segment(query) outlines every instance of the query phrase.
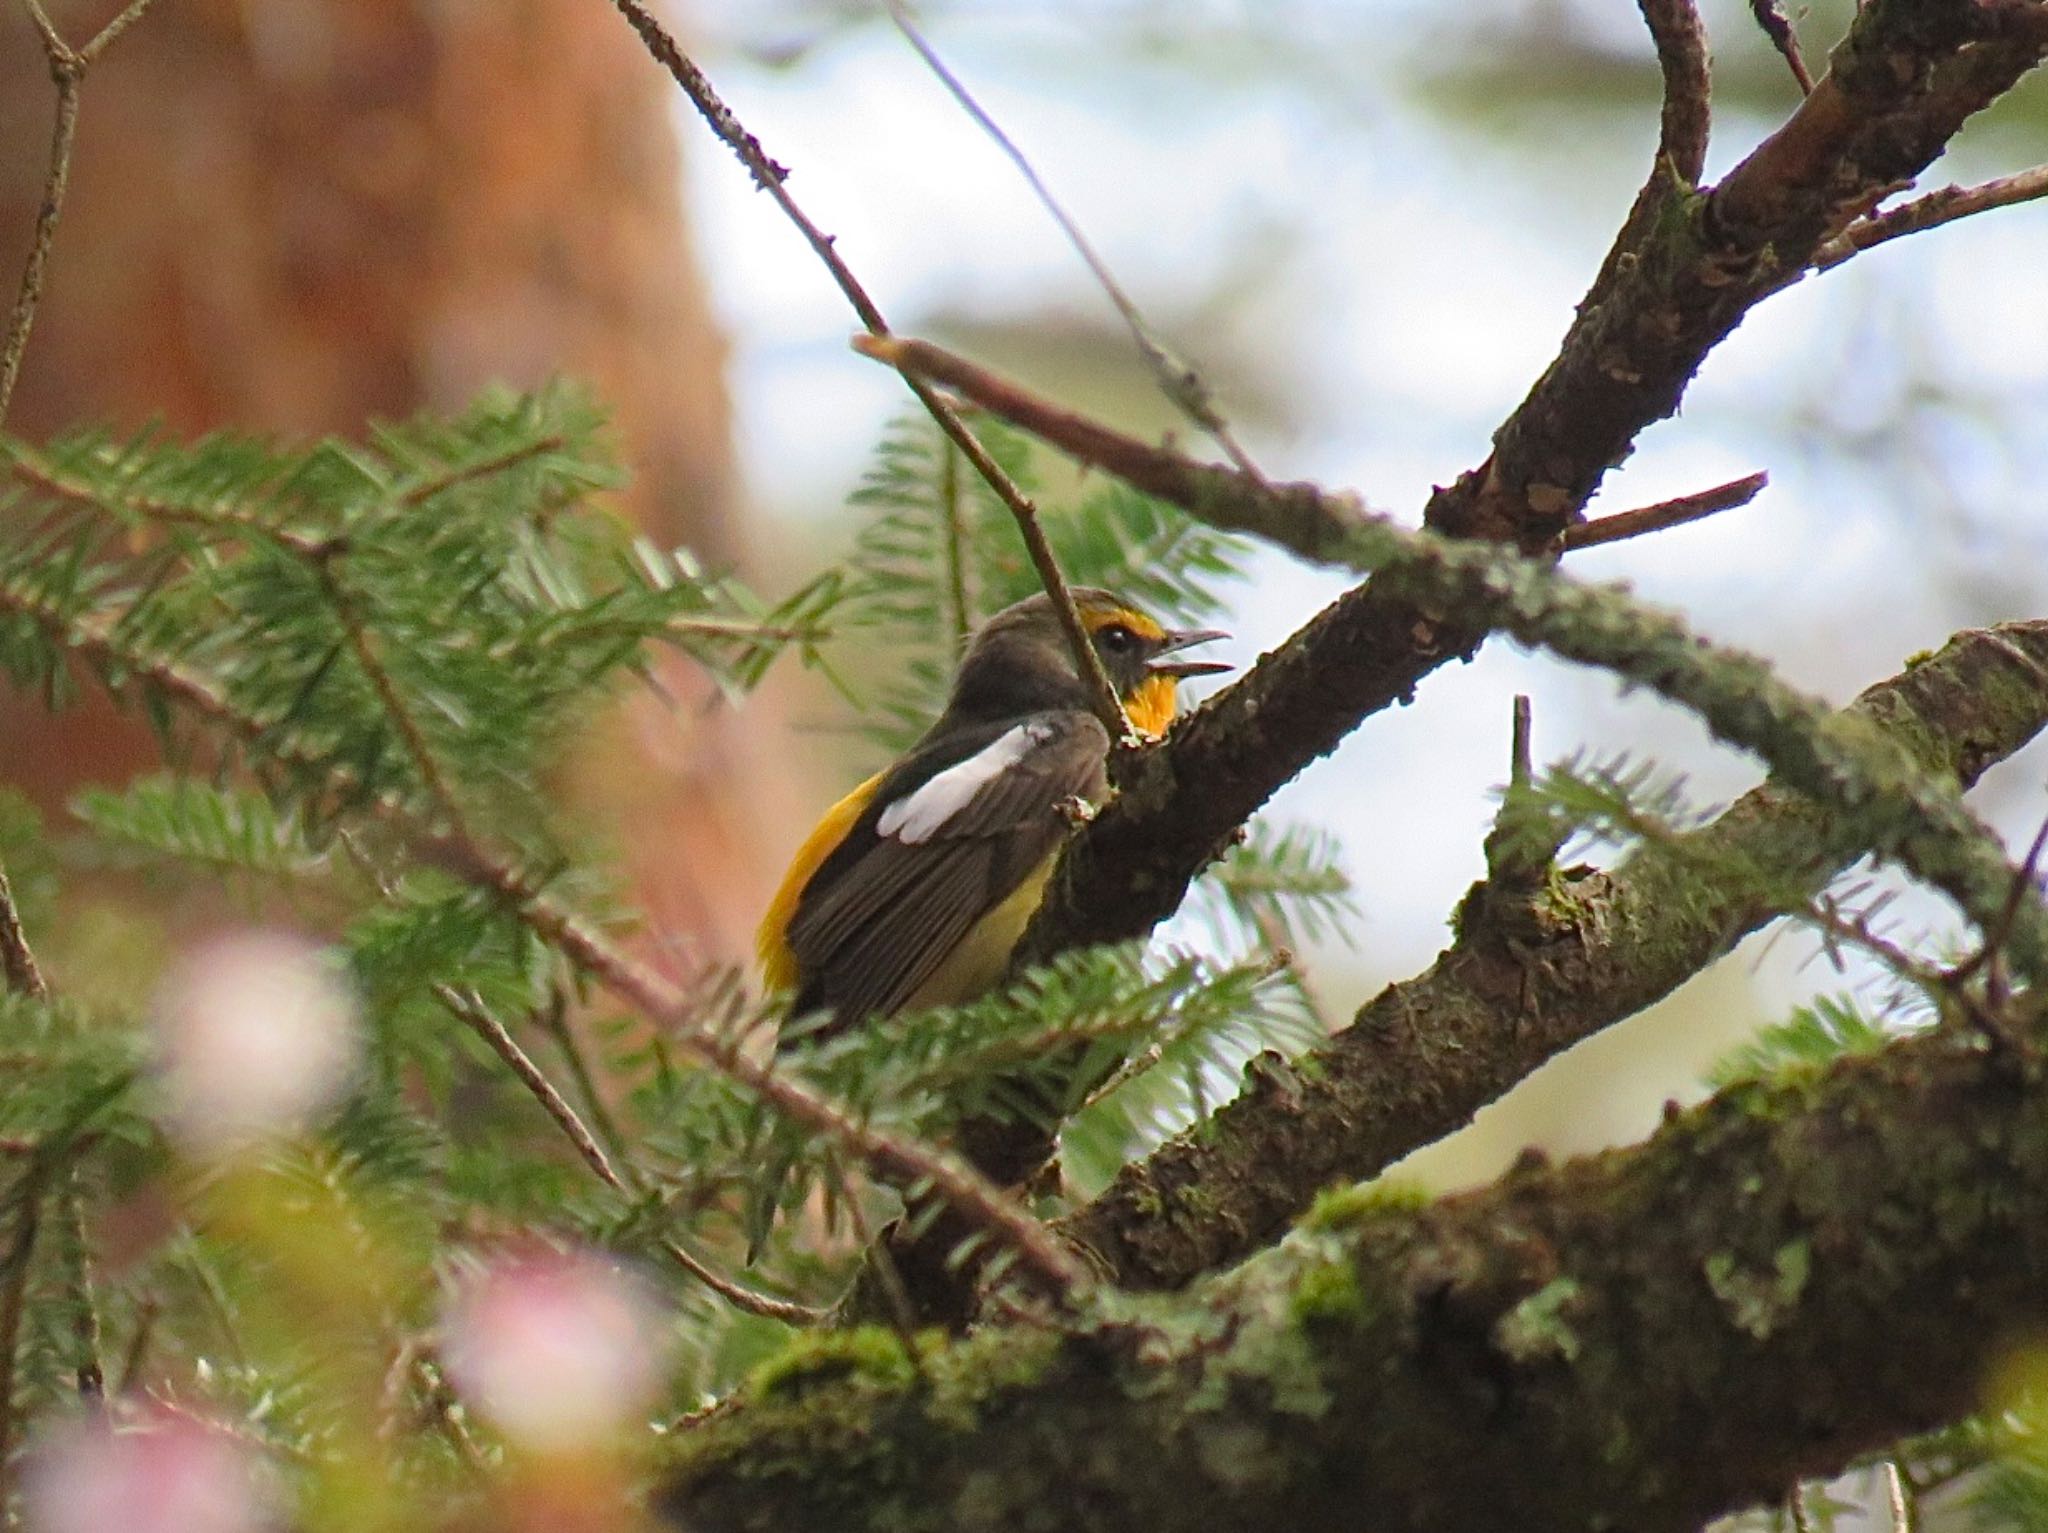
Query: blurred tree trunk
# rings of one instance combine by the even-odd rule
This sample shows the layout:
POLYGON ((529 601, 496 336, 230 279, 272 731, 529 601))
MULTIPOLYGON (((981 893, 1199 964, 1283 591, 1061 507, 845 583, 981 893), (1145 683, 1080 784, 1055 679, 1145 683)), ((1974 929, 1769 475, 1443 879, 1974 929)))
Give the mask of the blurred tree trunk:
MULTIPOLYGON (((745 556, 730 445, 724 345, 710 314, 683 219, 670 88, 617 17, 591 0, 171 0, 123 37, 86 82, 70 194, 9 428, 30 438, 97 421, 125 431, 155 418, 180 435, 228 425, 298 435, 360 432, 366 420, 457 407, 494 380, 529 386, 560 372, 591 380, 614 410, 634 479, 627 510, 658 541, 688 544, 716 566, 745 556)), ((777 780, 739 721, 685 677, 667 677, 675 708, 636 701, 590 749, 581 778, 635 827, 630 850, 657 921, 731 951, 757 889, 754 822, 731 790, 745 781, 753 805, 777 780)), ((96 706, 50 721, 34 699, 0 698, 0 777, 54 807, 82 781, 120 779, 154 757, 144 733, 96 706)), ((0 258, 10 299, 42 189, 53 94, 27 17, 11 3, 0 14, 0 258)), ((79 43, 114 12, 113 0, 51 0, 58 27, 79 43)))

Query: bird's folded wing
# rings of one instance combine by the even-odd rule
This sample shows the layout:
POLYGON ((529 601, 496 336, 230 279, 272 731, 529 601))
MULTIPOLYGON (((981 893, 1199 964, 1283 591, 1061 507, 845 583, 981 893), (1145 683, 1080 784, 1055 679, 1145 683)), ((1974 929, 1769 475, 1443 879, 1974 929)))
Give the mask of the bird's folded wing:
POLYGON ((981 917, 1017 888, 1057 847, 1071 826, 1063 802, 1102 796, 1108 739, 1100 723, 1085 713, 1038 714, 1001 729, 993 727, 914 754, 884 779, 865 813, 803 891, 787 932, 802 978, 795 1010, 832 1009, 842 1023, 900 1008, 936 970, 981 917))

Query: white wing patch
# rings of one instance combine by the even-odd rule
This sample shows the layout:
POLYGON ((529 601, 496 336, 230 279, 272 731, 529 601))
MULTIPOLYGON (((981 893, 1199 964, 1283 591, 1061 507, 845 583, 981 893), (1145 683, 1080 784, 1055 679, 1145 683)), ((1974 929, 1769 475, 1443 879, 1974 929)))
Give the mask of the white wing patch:
POLYGON ((911 793, 887 806, 876 821, 877 834, 911 844, 921 844, 931 839, 986 786, 1050 737, 1050 727, 1041 722, 1018 724, 972 756, 934 775, 911 793))

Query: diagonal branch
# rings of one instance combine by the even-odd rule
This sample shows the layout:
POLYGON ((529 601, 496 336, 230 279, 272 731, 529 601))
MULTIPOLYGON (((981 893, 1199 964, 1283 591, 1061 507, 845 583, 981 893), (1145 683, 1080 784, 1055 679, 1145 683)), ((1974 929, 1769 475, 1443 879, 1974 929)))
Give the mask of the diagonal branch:
POLYGON ((1687 184, 1696 183, 1704 170, 1711 123, 1709 58, 1706 34, 1694 0, 1639 0, 1657 52, 1664 88, 1657 158, 1687 184))
MULTIPOLYGON (((969 1224, 998 1238, 1042 1287, 1057 1295, 1077 1294, 1086 1284, 1085 1272, 1036 1219, 957 1157, 866 1121, 802 1083, 763 1064, 694 1012, 680 988, 620 948, 578 914, 556 901, 541 882, 507 856, 458 829, 429 823, 399 796, 385 791, 363 805, 365 811, 394 826, 423 857, 499 897, 529 928, 640 1013, 666 1028, 673 1043, 701 1064, 730 1078, 775 1110, 838 1144, 887 1181, 928 1186, 969 1224)), ((347 766, 275 733, 270 722, 245 713, 212 678, 182 663, 121 642, 119 610, 70 611, 27 589, 0 579, 0 611, 35 623, 96 670, 109 690, 144 690, 254 753, 322 786, 343 802, 361 798, 360 784, 347 766)))
POLYGON ((1761 471, 1705 490, 1572 525, 1563 537, 1566 552, 1629 539, 1668 529, 1749 504, 1768 484, 1768 476, 1761 471))
POLYGON ((65 199, 79 111, 79 89, 87 71, 112 43, 144 14, 154 0, 133 0, 82 47, 70 48, 53 25, 40 0, 24 0, 38 34, 57 94, 45 182, 29 251, 0 350, 0 425, 4 425, 46 280, 48 261, 65 199))
POLYGON ((1700 363, 1756 303, 1804 268, 1814 251, 1895 188, 1919 175, 1969 117, 2008 90, 2048 52, 2048 7, 2035 0, 1875 0, 1860 10, 1829 71, 1779 129, 1705 194, 1676 193, 1652 233, 1595 303, 1582 306, 1556 359, 1496 436, 1493 458, 1432 499, 1427 524, 1441 531, 1506 539, 1567 521, 1645 427, 1672 414, 1700 363))
MULTIPOLYGON (((1101 1255, 1124 1287, 1176 1287, 1264 1245, 1332 1179, 1359 1180, 1458 1127, 1555 1054, 1660 1000, 1776 912, 1755 893, 1759 887, 1821 887, 1865 848, 1812 799, 1772 782, 1749 793, 1711 824, 1673 845, 1632 856, 1611 872, 1568 869, 1535 904, 1477 885, 1459 910, 1458 939, 1425 974, 1386 989, 1314 1055, 1310 1068, 1259 1077, 1256 1089, 1122 1173, 1095 1202, 1063 1222, 1064 1231, 1101 1255), (1748 870, 1743 878, 1715 877, 1716 868, 1748 870)), ((1867 690, 1845 713, 1914 748, 1922 767, 1968 784, 2048 725, 2048 620, 1960 634, 1937 655, 1867 690)))
MULTIPOLYGON (((1999 841, 1968 812, 1953 789, 1913 767, 1896 745, 1833 717, 1826 705, 1785 685, 1756 657, 1706 644, 1676 618, 1634 602, 1620 591, 1587 586, 1499 547, 1402 531, 1380 518, 1364 518, 1349 539, 1350 562, 1376 576, 1174 731, 1165 748, 1136 758, 1118 796, 1066 853, 1018 956, 1026 962, 1086 941, 1139 936, 1177 903, 1181 890, 1214 847, 1256 804, 1265 785, 1256 756, 1233 776, 1214 769, 1218 758, 1275 740, 1274 702, 1296 699, 1308 685, 1336 691, 1369 658, 1345 653, 1340 629, 1352 601, 1430 623, 1430 614, 1453 613, 1473 641, 1493 630, 1566 659, 1604 669, 1686 707, 1723 741, 1759 755, 1786 782, 1838 811, 1870 848, 1948 894, 1981 930, 1995 930, 2015 877, 1999 841), (1211 770, 1188 774, 1202 792, 1179 794, 1179 776, 1195 754, 1210 757, 1211 770), (1076 920, 1077 888, 1092 902, 1106 885, 1118 898, 1076 920), (1156 877, 1161 846, 1181 860, 1167 886, 1156 877)), ((2013 935, 2014 959, 2024 974, 2048 971, 2048 911, 2030 899, 2013 935)))
POLYGON ((1882 243, 1997 208, 2012 206, 2048 197, 2048 164, 1968 187, 1953 184, 1856 221, 1814 254, 1809 270, 1822 272, 1882 243))
POLYGON ((30 0, 30 10, 36 19, 52 69, 57 92, 48 167, 32 239, 4 340, 0 342, 0 426, 4 424, 44 287, 49 256, 65 199, 78 115, 78 79, 74 63, 68 72, 61 61, 72 58, 39 6, 30 0))
POLYGON ((1662 79, 1659 137, 1647 174, 1579 306, 1581 312, 1598 308, 1637 261, 1673 202, 1693 192, 1703 172, 1711 122, 1709 58, 1704 30, 1693 0, 1637 0, 1654 45, 1662 79))
MULTIPOLYGON (((1307 483, 1252 482, 1174 449, 1142 441, 1068 408, 931 341, 897 336, 879 337, 853 336, 851 349, 903 372, 950 389, 982 410, 1033 435, 1082 464, 1109 472, 1147 494, 1184 508, 1199 507, 1201 517, 1213 525, 1258 535, 1314 562, 1343 563, 1345 543, 1361 523, 1362 509, 1355 498, 1307 483)), ((1756 473, 1695 493, 1570 526, 1562 538, 1567 551, 1643 536, 1747 504, 1767 485, 1767 475, 1756 473)))
MULTIPOLYGON (((533 1095, 595 1175, 613 1191, 629 1199, 645 1195, 638 1176, 630 1165, 623 1177, 578 1115, 539 1067, 473 991, 461 991, 442 982, 432 986, 437 999, 491 1049, 533 1095)), ((672 1236, 665 1235, 658 1241, 663 1251, 684 1271, 742 1311, 795 1326, 816 1324, 823 1311, 776 1298, 725 1277, 672 1236)))

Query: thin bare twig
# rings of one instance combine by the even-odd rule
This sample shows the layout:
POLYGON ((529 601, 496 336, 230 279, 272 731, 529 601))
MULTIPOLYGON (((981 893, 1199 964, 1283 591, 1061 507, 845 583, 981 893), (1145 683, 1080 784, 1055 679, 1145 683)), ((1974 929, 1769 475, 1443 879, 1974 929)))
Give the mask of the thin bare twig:
POLYGON ((1692 522, 1749 503, 1768 483, 1768 474, 1757 472, 1712 488, 1568 527, 1564 535, 1564 548, 1569 551, 1620 541, 1692 522))
POLYGON ((81 65, 90 66, 99 56, 149 9, 154 0, 130 0, 129 4, 78 50, 76 56, 81 65))
POLYGON ((1753 16, 1776 50, 1787 64, 1802 94, 1810 94, 1814 87, 1814 80, 1805 62, 1796 33, 1777 0, 1750 0, 1750 8, 1753 16))
POLYGON ((44 286, 48 260, 64 201, 78 116, 78 66, 75 58, 58 37, 36 0, 27 0, 42 36, 57 91, 48 168, 31 244, 12 311, 4 344, 0 344, 0 427, 5 424, 13 392, 44 286))
POLYGON ((963 491, 960 481, 958 453, 949 440, 941 445, 940 500, 944 515, 945 542, 944 547, 954 653, 952 658, 956 664, 972 631, 974 615, 968 592, 967 568, 969 542, 963 491))
MULTIPOLYGON (((787 170, 768 156, 757 139, 743 127, 702 72, 640 0, 612 0, 656 62, 665 68, 716 136, 739 160, 759 189, 767 193, 808 243, 871 335, 884 338, 891 332, 881 311, 835 248, 835 241, 807 217, 786 189, 787 170)), ((1128 744, 1138 739, 1074 605, 1073 597, 1040 526, 1036 506, 991 456, 950 405, 922 381, 906 372, 903 377, 914 396, 1011 512, 1043 586, 1052 600, 1095 711, 1114 741, 1128 744)))
MULTIPOLYGON (((1262 493, 1229 470, 1129 436, 1060 405, 929 341, 897 336, 879 338, 856 335, 851 344, 857 352, 955 391, 978 407, 1041 439, 1082 463, 1113 474, 1146 493, 1185 507, 1221 505, 1226 490, 1245 493, 1271 519, 1256 530, 1309 558, 1348 535, 1355 515, 1336 498, 1299 486, 1270 486, 1262 493)), ((1710 489, 1567 528, 1563 538, 1567 551, 1618 541, 1675 526, 1745 504, 1766 486, 1769 476, 1760 472, 1710 489)))
POLYGON ((1887 1495, 1887 1504, 1893 1533, 1914 1533, 1915 1521, 1913 1506, 1897 1459, 1888 1458, 1881 1464, 1887 1495))
POLYGON ((1568 837, 1569 827, 1562 820, 1531 812, 1533 722, 1530 698, 1519 693, 1512 700, 1509 777, 1493 822, 1481 843, 1489 878, 1480 888, 1485 900, 1526 903, 1544 891, 1557 857, 1568 837))
POLYGON ((1516 694, 1513 699, 1511 713, 1510 772, 1509 783, 1512 788, 1526 789, 1532 778, 1532 705, 1528 694, 1516 694))
POLYGON ((32 999, 45 999, 48 994, 48 987, 26 938, 4 867, 0 867, 0 976, 12 991, 32 999))
POLYGON ((738 1282, 714 1269, 691 1252, 678 1238, 671 1235, 661 1239, 662 1249, 678 1266, 742 1311, 800 1328, 817 1326, 829 1318, 829 1310, 780 1299, 738 1282))
MULTIPOLYGON (((1043 586, 1051 600, 1090 698, 1092 709, 1119 748, 1134 748, 1143 742, 1128 717, 1080 616, 1072 595, 1044 533, 1035 504, 1018 492, 1013 499, 1005 498, 1043 586)), ((961 430, 984 458, 987 453, 962 425, 961 430)))
POLYGON ((611 1165, 609 1157, 561 1094, 474 992, 461 991, 443 982, 436 982, 432 988, 440 1002, 489 1046, 526 1087, 570 1141, 587 1165, 611 1188, 629 1197, 634 1193, 611 1165))
POLYGON ((1350 497, 1326 493, 1313 485, 1256 483, 1231 467, 1199 461, 1172 448, 1149 444, 1065 407, 936 344, 914 337, 855 335, 852 349, 902 373, 949 389, 985 411, 1039 438, 1082 464, 1103 469, 1151 496, 1199 512, 1210 524, 1256 533, 1311 560, 1322 560, 1344 544, 1357 525, 1362 507, 1350 497))
POLYGON ((595 1133, 611 1154, 622 1160, 630 1160, 630 1150, 624 1135, 599 1090, 580 1043, 568 1021, 567 997, 558 988, 547 1005, 538 1009, 536 1018, 555 1043, 564 1059, 595 1133))
POLYGON ((1929 992, 1952 982, 1955 977, 1917 959, 1895 943, 1879 934, 1872 923, 1881 912, 1879 903, 1860 913, 1847 910, 1838 899, 1824 892, 1804 906, 1787 911, 1791 917, 1813 928, 1820 938, 1822 953, 1835 968, 1841 969, 1841 947, 1845 944, 1869 954, 1898 978, 1929 992))
POLYGON ((918 28, 904 0, 886 0, 893 23, 956 102, 1014 164, 1046 212, 1054 219, 1121 317, 1165 398, 1215 441, 1238 470, 1257 482, 1265 478, 1238 442, 1214 402, 1213 394, 1195 366, 1166 348, 1075 221, 1054 196, 1022 150, 995 121, 941 57, 918 28))
POLYGON ((77 124, 79 88, 86 72, 99 56, 148 9, 153 0, 133 0, 86 44, 75 50, 67 45, 38 0, 24 0, 38 32, 57 94, 48 167, 30 248, 0 353, 0 427, 5 425, 23 357, 44 288, 49 257, 66 194, 77 124))
POLYGON ((1839 235, 1820 246, 1809 263, 1808 271, 1820 273, 1880 244, 1990 210, 2048 198, 2048 165, 2044 165, 1968 187, 1953 184, 1853 222, 1839 235))

